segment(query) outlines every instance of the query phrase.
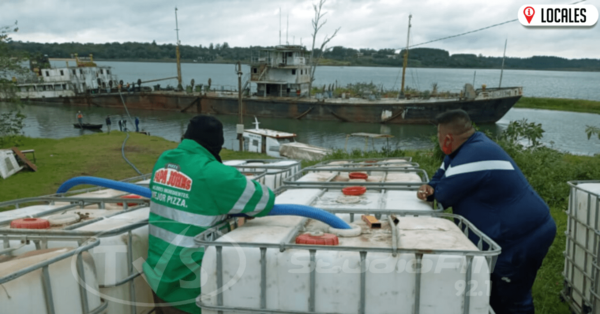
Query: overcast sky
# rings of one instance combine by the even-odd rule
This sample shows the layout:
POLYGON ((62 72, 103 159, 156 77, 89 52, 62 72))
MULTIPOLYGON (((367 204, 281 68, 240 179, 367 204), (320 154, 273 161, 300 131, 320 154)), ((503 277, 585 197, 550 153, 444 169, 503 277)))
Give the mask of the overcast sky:
MULTIPOLYGON (((13 40, 37 42, 150 42, 155 39, 158 44, 176 43, 174 6, 178 7, 181 44, 197 46, 227 42, 231 46, 271 46, 279 44, 279 7, 282 12, 282 43, 286 42, 286 29, 289 43, 311 45, 311 20, 314 16, 312 4, 319 1, 288 0, 181 0, 177 1, 151 0, 92 1, 86 0, 0 0, 0 25, 9 25, 18 20, 19 32, 12 36, 13 40), (285 26, 289 14, 289 29, 285 26)), ((327 22, 318 34, 317 47, 326 34, 331 34, 336 28, 341 27, 337 37, 332 40, 329 46, 342 46, 356 48, 401 48, 405 46, 409 12, 413 15, 410 41, 412 45, 485 27, 517 18, 518 9, 524 4, 568 4, 575 0, 529 0, 525 1, 507 0, 327 0, 324 8, 327 22)), ((504 40, 508 39, 507 56, 528 57, 535 55, 551 55, 569 58, 600 58, 600 25, 589 28, 526 28, 517 21, 479 32, 422 46, 447 50, 451 53, 473 53, 491 56, 502 56, 504 40)), ((600 0, 589 0, 583 3, 600 8, 600 0)))

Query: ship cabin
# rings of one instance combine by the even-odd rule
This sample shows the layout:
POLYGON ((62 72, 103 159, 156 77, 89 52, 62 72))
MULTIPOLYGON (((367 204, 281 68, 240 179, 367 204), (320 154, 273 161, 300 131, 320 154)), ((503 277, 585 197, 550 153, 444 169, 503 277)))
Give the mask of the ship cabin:
POLYGON ((89 91, 96 93, 109 92, 116 89, 119 83, 117 76, 112 73, 111 67, 105 66, 98 66, 93 61, 93 57, 86 58, 75 55, 75 57, 66 59, 48 59, 51 61, 66 61, 65 67, 56 67, 36 69, 34 77, 27 77, 23 79, 17 80, 17 95, 21 98, 67 97, 79 94, 84 94, 89 91))
POLYGON ((309 92, 310 74, 311 69, 307 57, 307 52, 303 46, 295 45, 285 45, 273 48, 261 50, 258 56, 252 58, 251 63, 251 83, 257 84, 257 96, 298 97, 308 96, 309 92))

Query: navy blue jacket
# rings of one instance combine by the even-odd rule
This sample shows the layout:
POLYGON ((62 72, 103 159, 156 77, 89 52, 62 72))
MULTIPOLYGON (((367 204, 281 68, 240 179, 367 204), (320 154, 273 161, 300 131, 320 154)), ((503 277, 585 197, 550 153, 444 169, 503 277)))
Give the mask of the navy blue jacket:
POLYGON ((452 207, 454 213, 463 216, 501 246, 514 243, 551 219, 548 206, 534 190, 510 156, 498 145, 482 133, 476 132, 451 155, 446 156, 441 166, 428 184, 434 188, 434 195, 429 197, 430 202, 434 198, 446 208, 452 207))

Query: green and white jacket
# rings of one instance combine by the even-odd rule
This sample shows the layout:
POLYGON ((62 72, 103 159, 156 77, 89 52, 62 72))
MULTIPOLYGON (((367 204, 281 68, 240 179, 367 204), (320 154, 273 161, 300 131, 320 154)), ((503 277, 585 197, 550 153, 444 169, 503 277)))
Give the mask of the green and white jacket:
POLYGON ((228 214, 236 214, 243 213, 250 216, 258 217, 267 215, 274 205, 275 195, 271 190, 257 182, 248 179, 235 168, 221 164, 209 151, 194 141, 185 138, 177 148, 163 153, 158 160, 154 168, 150 186, 152 193, 149 221, 149 243, 148 258, 143 267, 146 278, 152 289, 161 299, 172 304, 176 308, 191 313, 201 313, 194 300, 200 295, 200 271, 204 250, 194 244, 194 237, 205 230, 218 224, 226 219, 228 214))

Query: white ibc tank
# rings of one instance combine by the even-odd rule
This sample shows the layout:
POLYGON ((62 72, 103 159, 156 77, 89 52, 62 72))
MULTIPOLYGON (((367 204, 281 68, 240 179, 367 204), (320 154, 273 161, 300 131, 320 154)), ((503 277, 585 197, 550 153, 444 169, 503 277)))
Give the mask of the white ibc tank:
POLYGON ((252 170, 262 170, 266 171, 265 180, 264 184, 272 190, 274 191, 283 185, 283 180, 288 177, 295 175, 301 168, 300 162, 296 160, 279 160, 275 159, 271 160, 265 159, 267 160, 231 160, 223 161, 223 164, 231 166, 236 168, 242 172, 252 170))
MULTIPOLYGON (((271 216, 249 221, 243 226, 218 239, 217 243, 246 243, 241 247, 222 247, 222 281, 224 285, 222 296, 223 313, 235 313, 226 309, 242 308, 260 311, 262 301, 268 310, 284 312, 315 312, 358 313, 361 307, 368 313, 414 313, 415 307, 419 307, 419 313, 464 313, 465 302, 469 302, 469 313, 489 314, 490 270, 486 259, 457 226, 448 219, 425 216, 401 217, 398 226, 392 227, 382 218, 382 229, 371 229, 361 220, 353 222, 362 228, 362 233, 359 237, 341 238, 336 248, 344 247, 348 250, 328 250, 329 245, 315 251, 313 269, 309 250, 297 245, 282 252, 277 248, 280 243, 290 240, 289 236, 297 229, 301 232, 327 231, 328 227, 324 223, 293 216, 271 216), (401 251, 394 256, 392 252, 394 227, 398 230, 399 238, 397 246, 401 251), (265 251, 265 265, 261 265, 261 252, 259 243, 276 245, 265 251), (265 295, 261 297, 261 268, 266 272, 264 285, 265 295), (361 261, 361 250, 367 251, 363 265, 361 261), (254 242, 256 247, 246 246, 254 242), (311 269, 316 271, 311 277, 311 269), (465 290, 471 295, 465 296, 465 290)), ((218 306, 219 300, 217 292, 217 254, 214 246, 208 246, 202 264, 202 294, 198 300, 204 305, 211 307, 218 306)), ((287 190, 276 199, 277 204, 307 204, 323 191, 319 189, 287 190)), ((202 313, 218 313, 205 308, 202 313)), ((349 215, 338 215, 346 220, 349 215)))
POLYGON ((600 241, 598 234, 600 230, 600 181, 580 182, 569 182, 571 189, 570 200, 567 213, 568 217, 565 258, 565 265, 563 275, 566 282, 565 288, 562 293, 565 298, 579 312, 584 313, 588 310, 600 311, 600 301, 591 291, 600 292, 600 276, 591 276, 598 273, 600 268, 594 269, 594 263, 599 256, 598 248, 600 241))
MULTIPOLYGON (((1 313, 37 314, 44 314, 48 313, 46 306, 42 270, 39 268, 22 276, 2 284, 0 291, 0 303, 1 313)), ((48 267, 52 297, 55 313, 68 314, 89 314, 83 313, 80 299, 81 295, 79 284, 75 275, 76 271, 72 264, 72 258, 66 258, 51 264, 48 267)), ((27 268, 72 251, 74 248, 57 248, 53 249, 37 250, 0 262, 0 278, 10 275, 27 268)), ((86 285, 92 290, 98 290, 98 283, 93 259, 87 252, 83 252, 82 256, 84 276, 86 285)), ((94 310, 101 306, 101 299, 97 294, 87 291, 86 296, 89 309, 94 310)))
MULTIPOLYGON (((108 302, 107 313, 124 314, 132 314, 131 302, 153 304, 153 299, 151 289, 141 275, 134 279, 135 291, 135 298, 131 297, 128 267, 131 263, 127 255, 129 248, 129 236, 127 230, 115 235, 107 236, 102 235, 113 230, 124 228, 148 219, 149 213, 148 207, 121 213, 122 209, 100 209, 96 208, 82 209, 71 209, 62 215, 54 213, 46 216, 43 212, 61 206, 43 206, 27 207, 8 212, 19 212, 19 214, 11 214, 15 217, 21 217, 23 213, 34 214, 42 218, 59 217, 68 215, 73 212, 88 213, 91 219, 113 214, 114 215, 72 230, 73 233, 82 232, 95 234, 100 240, 100 246, 93 248, 90 252, 96 265, 97 278, 100 289, 95 292, 108 302)), ((132 230, 131 247, 131 261, 136 265, 133 270, 134 274, 142 271, 142 263, 147 258, 148 244, 148 229, 147 224, 132 230)), ((35 244, 31 243, 11 252, 15 257, 35 250, 35 244)), ((48 248, 54 248, 68 246, 77 248, 77 242, 61 242, 53 241, 48 243, 48 248)), ((30 232, 42 233, 46 230, 63 230, 70 225, 61 225, 42 230, 34 230, 30 232)), ((141 314, 150 310, 153 306, 137 306, 136 313, 141 314)), ((17 247, 22 244, 18 241, 10 241, 10 247, 17 247)), ((11 229, 7 226, 3 226, 7 230, 11 229)), ((5 242, 0 237, 0 243, 5 242)), ((7 212, 2 212, 6 216, 7 212)))

